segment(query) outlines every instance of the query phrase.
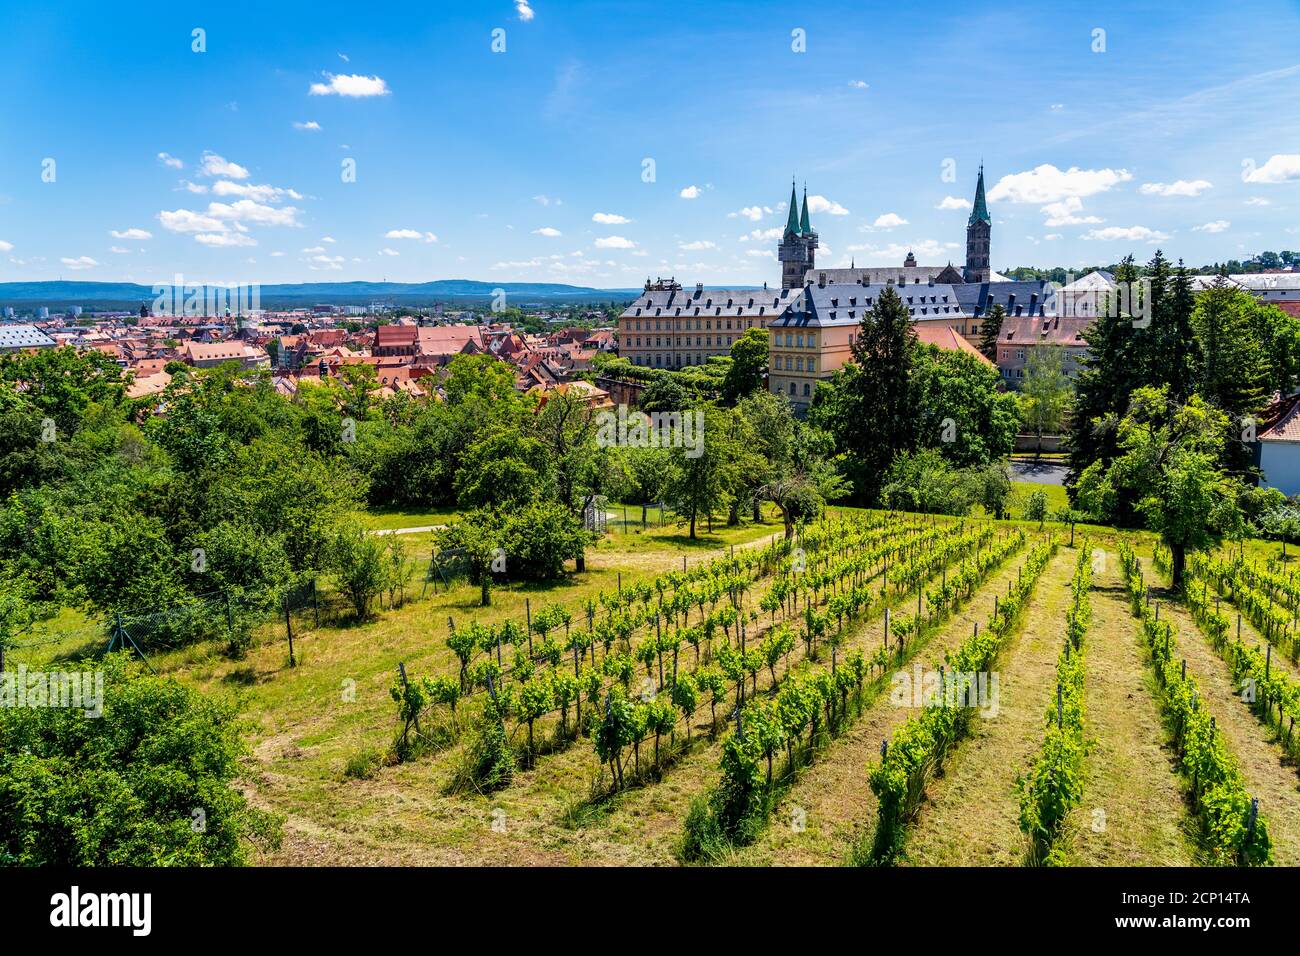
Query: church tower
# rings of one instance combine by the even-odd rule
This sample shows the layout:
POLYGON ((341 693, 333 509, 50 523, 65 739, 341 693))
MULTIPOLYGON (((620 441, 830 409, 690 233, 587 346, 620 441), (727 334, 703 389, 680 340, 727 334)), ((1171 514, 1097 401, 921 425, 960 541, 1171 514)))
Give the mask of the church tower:
POLYGON ((778 257, 782 266, 782 289, 799 289, 803 287, 806 273, 814 268, 815 250, 818 245, 817 235, 810 227, 807 193, 805 188, 801 214, 793 181, 787 223, 778 250, 778 257))
POLYGON ((963 273, 966 282, 982 282, 989 281, 990 271, 990 247, 991 219, 986 205, 983 169, 980 165, 975 197, 967 228, 966 263, 963 273))

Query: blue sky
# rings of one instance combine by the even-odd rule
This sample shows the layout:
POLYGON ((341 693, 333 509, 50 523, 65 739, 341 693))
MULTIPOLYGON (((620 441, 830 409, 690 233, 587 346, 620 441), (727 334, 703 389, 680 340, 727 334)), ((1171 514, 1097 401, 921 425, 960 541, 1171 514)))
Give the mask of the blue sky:
POLYGON ((824 265, 891 265, 913 247, 922 262, 962 262, 967 205, 982 158, 994 221, 992 265, 1076 265, 1163 250, 1196 263, 1300 246, 1300 11, 1295 3, 1183 4, 960 4, 576 2, 225 4, 25 4, 2 0, 0 50, 7 89, 0 108, 0 282, 51 278, 252 282, 461 278, 627 287, 659 274, 714 284, 780 282, 773 252, 793 174, 808 184, 824 265), (193 52, 195 28, 204 30, 205 52, 193 52), (505 52, 491 50, 497 28, 504 30, 505 52))

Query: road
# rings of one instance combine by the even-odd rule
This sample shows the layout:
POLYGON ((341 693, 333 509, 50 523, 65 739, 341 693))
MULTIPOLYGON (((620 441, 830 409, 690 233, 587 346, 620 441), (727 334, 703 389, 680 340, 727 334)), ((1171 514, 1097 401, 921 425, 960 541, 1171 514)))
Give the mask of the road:
POLYGON ((1011 461, 1010 470, 1012 480, 1033 483, 1056 485, 1063 485, 1068 471, 1067 466, 1046 460, 1039 463, 1029 461, 1011 461))

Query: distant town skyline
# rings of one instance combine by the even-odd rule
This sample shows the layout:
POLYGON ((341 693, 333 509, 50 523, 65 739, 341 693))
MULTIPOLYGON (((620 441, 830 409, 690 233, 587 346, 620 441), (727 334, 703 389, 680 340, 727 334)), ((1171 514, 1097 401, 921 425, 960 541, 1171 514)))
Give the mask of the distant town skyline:
POLYGON ((0 282, 59 279, 160 283, 180 272, 198 282, 257 283, 457 279, 633 288, 658 275, 722 285, 781 284, 776 252, 792 183, 808 190, 819 266, 898 265, 910 250, 922 264, 961 263, 976 170, 983 161, 994 228, 991 266, 1081 266, 1162 250, 1193 265, 1299 246, 1300 122, 1293 108, 1300 15, 1294 4, 1265 1, 1164 13, 1121 4, 1005 5, 995 12, 948 2, 927 5, 923 16, 904 5, 733 3, 597 3, 508 0, 453 6, 320 4, 195 13, 152 2, 113 12, 82 3, 10 15, 0 47, 14 93, 0 101, 0 282))

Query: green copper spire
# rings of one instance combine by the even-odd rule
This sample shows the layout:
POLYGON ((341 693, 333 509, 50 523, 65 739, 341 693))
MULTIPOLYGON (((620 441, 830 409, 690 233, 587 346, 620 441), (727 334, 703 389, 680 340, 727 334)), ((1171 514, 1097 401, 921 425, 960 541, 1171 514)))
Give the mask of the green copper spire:
POLYGON ((986 204, 983 171, 982 165, 980 165, 975 198, 972 210, 968 222, 968 226, 981 222, 991 225, 991 219, 986 204))
POLYGON ((798 235, 800 230, 798 214, 798 206, 797 195, 794 181, 792 180, 792 190, 787 223, 785 230, 785 235, 798 235))
POLYGON ((806 236, 812 233, 809 220, 808 203, 806 185, 805 185, 800 225, 800 231, 802 235, 806 236))

